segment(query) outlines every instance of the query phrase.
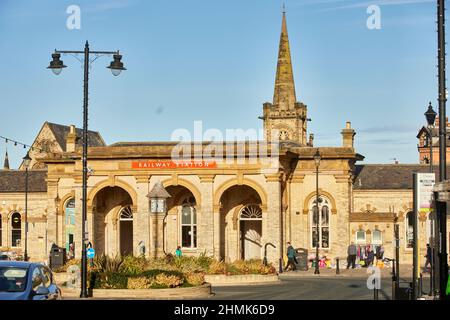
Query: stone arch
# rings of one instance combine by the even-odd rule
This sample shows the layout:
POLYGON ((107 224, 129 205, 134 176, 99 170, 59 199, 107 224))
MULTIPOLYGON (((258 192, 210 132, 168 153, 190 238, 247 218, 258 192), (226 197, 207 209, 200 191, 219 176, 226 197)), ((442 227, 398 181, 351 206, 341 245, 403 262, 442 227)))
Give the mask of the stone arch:
POLYGON ((18 213, 20 214, 21 218, 24 216, 24 212, 22 212, 21 208, 18 208, 14 210, 10 210, 7 214, 7 218, 8 222, 10 222, 13 214, 17 212, 18 213))
POLYGON ((91 208, 96 195, 103 189, 106 187, 119 187, 126 191, 128 193, 132 200, 132 204, 133 206, 137 206, 137 193, 133 187, 129 184, 119 179, 114 179, 113 183, 109 180, 105 180, 98 183, 94 186, 88 194, 87 205, 87 206, 91 208))
POLYGON ((413 210, 413 204, 414 203, 410 202, 407 204, 403 204, 402 208, 399 211, 398 217, 398 221, 404 221, 406 217, 406 214, 413 210))
MULTIPOLYGON (((336 202, 333 196, 329 193, 319 188, 319 195, 322 195, 326 197, 330 200, 332 208, 331 209, 332 214, 337 214, 337 211, 336 202)), ((303 214, 308 214, 309 210, 309 204, 312 199, 312 198, 316 196, 316 191, 312 192, 305 198, 303 205, 303 214)))
POLYGON ((201 194, 197 187, 192 183, 184 179, 177 179, 177 183, 173 183, 173 179, 167 179, 162 182, 163 186, 166 188, 170 186, 180 186, 184 187, 190 191, 193 195, 195 197, 196 203, 196 207, 199 209, 201 205, 201 194))
POLYGON ((267 207, 267 195, 263 187, 261 187, 258 183, 248 179, 243 179, 242 183, 238 183, 236 179, 232 179, 225 182, 215 191, 214 196, 213 205, 219 207, 220 205, 220 200, 224 192, 228 189, 233 186, 244 185, 249 187, 255 190, 259 196, 261 200, 261 207, 262 207, 264 211, 267 207))
POLYGON ((70 199, 73 198, 75 198, 75 191, 72 191, 68 193, 61 198, 57 208, 58 210, 58 215, 64 215, 64 211, 66 202, 70 199))

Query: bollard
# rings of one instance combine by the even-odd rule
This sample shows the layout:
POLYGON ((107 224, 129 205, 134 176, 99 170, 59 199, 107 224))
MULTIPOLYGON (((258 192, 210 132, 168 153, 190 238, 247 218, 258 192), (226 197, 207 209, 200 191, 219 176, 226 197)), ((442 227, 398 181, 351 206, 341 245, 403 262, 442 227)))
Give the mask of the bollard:
POLYGON ((420 273, 419 282, 419 284, 418 297, 422 297, 423 293, 423 277, 422 273, 420 273))
POLYGON ((339 258, 336 258, 336 273, 337 275, 340 274, 339 265, 339 258))
POLYGON ((280 258, 279 261, 279 272, 280 274, 283 273, 283 269, 282 258, 280 258))
POLYGON ((392 300, 396 300, 396 281, 393 277, 392 282, 392 300))
POLYGON ((374 278, 373 282, 374 286, 374 300, 378 300, 378 290, 376 286, 376 281, 374 278))

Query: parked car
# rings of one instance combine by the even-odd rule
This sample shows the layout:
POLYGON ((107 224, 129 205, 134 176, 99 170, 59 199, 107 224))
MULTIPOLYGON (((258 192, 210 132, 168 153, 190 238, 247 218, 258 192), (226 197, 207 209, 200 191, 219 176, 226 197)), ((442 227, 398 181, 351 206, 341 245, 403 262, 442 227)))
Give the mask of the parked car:
POLYGON ((6 254, 0 254, 0 260, 11 260, 10 257, 6 254))
POLYGON ((50 269, 46 266, 39 263, 12 261, 0 261, 0 300, 59 300, 62 298, 61 291, 54 281, 53 275, 50 269))

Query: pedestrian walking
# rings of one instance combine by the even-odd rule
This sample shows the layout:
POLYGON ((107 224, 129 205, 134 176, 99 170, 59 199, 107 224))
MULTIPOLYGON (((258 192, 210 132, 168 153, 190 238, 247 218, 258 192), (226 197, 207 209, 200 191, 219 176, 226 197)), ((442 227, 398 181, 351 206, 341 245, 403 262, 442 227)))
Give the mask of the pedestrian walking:
POLYGON ((348 254, 347 261, 347 268, 348 270, 351 264, 352 268, 353 269, 354 269, 356 260, 357 250, 356 246, 353 241, 348 247, 347 254, 348 254))
POLYGON ((295 261, 296 257, 296 253, 295 249, 292 246, 290 242, 287 242, 287 253, 288 261, 284 271, 287 271, 290 265, 291 267, 292 265, 292 271, 295 271, 296 269, 295 261))
POLYGON ((426 271, 428 267, 428 265, 432 266, 431 261, 432 256, 432 252, 431 248, 429 244, 427 244, 426 247, 426 255, 424 256, 426 259, 425 265, 424 267, 426 271))

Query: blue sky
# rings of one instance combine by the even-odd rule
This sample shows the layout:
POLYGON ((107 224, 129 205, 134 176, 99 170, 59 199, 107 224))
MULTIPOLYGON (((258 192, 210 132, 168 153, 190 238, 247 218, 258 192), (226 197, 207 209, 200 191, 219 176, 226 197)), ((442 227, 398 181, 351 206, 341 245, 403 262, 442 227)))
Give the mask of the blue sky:
MULTIPOLYGON (((0 62, 0 91, 2 99, 0 135, 30 144, 45 121, 82 126, 82 65, 70 55, 61 57, 68 67, 57 77, 46 69, 53 50, 81 50, 88 39, 92 50, 121 50, 127 71, 114 78, 106 67, 110 61, 110 57, 101 57, 91 68, 89 129, 100 131, 108 144, 120 141, 167 141, 176 128, 193 129, 194 120, 202 120, 204 129, 217 128, 225 132, 226 128, 262 129, 262 103, 272 100, 281 22, 282 0, 116 0, 70 0, 42 0, 36 1, 0 0, 0 48, 2 55, 0 62), (81 8, 81 30, 68 30, 66 8, 73 3, 81 8)), ((402 163, 418 163, 416 134, 425 121, 423 114, 430 100, 437 110, 436 9, 435 0, 287 0, 287 19, 296 86, 297 99, 308 105, 308 133, 315 133, 315 146, 341 146, 341 128, 350 120, 357 133, 355 143, 357 151, 366 157, 365 163, 392 163, 395 157, 402 163), (369 30, 366 26, 369 4, 379 4, 381 9, 381 30, 369 30)), ((17 168, 25 150, 8 144, 11 166, 17 168)), ((0 158, 3 159, 5 143, 0 141, 0 158)))

